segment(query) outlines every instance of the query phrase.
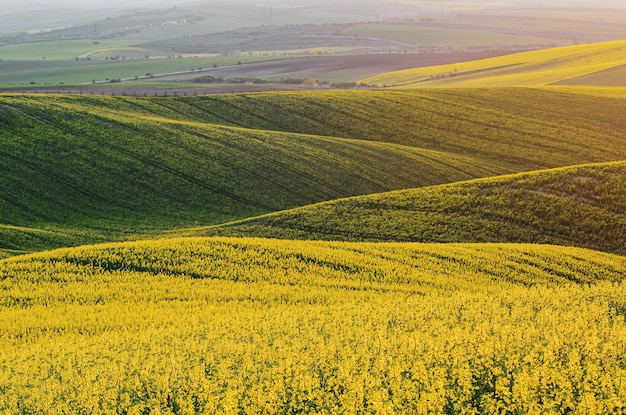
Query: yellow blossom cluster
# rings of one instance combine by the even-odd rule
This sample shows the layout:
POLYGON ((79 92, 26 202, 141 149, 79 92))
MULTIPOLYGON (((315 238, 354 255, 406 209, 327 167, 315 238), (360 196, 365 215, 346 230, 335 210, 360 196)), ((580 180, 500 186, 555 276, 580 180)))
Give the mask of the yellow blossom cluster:
POLYGON ((471 244, 443 245, 339 243, 216 238, 193 238, 84 247, 0 261, 0 414, 46 413, 159 414, 279 414, 295 413, 350 414, 609 413, 626 409, 626 284, 621 281, 626 272, 625 257, 581 249, 534 245, 471 244))

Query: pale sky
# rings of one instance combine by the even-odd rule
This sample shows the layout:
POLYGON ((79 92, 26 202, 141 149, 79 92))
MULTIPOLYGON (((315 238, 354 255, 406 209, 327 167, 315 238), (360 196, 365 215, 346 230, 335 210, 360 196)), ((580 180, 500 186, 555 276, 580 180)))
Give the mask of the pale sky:
POLYGON ((154 8, 166 6, 171 6, 183 3, 189 3, 189 1, 181 0, 80 0, 0 0, 0 15, 19 12, 60 8, 95 9, 121 8, 125 9, 140 8, 154 8))
MULTIPOLYGON (((232 3, 236 1, 228 0, 0 0, 0 16, 21 12, 40 10, 65 8, 82 9, 119 9, 156 8, 194 3, 209 3, 213 2, 232 3)), ((626 4, 626 0, 604 0, 598 3, 591 0, 432 0, 428 3, 440 4, 444 5, 448 3, 458 5, 469 4, 476 2, 485 4, 494 3, 505 4, 509 3, 531 5, 554 4, 584 6, 601 5, 605 7, 613 7, 618 6, 622 9, 626 4)), ((240 3, 273 3, 277 0, 236 0, 240 3)), ((292 0, 292 3, 297 4, 300 0, 292 0)), ((347 2, 353 0, 340 0, 339 2, 347 2)))

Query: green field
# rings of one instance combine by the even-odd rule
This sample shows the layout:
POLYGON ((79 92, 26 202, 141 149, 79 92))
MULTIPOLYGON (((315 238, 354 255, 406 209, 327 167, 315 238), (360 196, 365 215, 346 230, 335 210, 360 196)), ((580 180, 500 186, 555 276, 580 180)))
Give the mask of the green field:
MULTIPOLYGON (((39 61, 39 66, 45 65, 44 61, 71 61, 81 57, 86 57, 92 55, 98 51, 111 51, 109 55, 117 56, 121 54, 116 49, 128 46, 128 42, 123 40, 65 40, 12 45, 7 45, 0 48, 0 56, 2 56, 4 61, 12 62, 15 61, 39 61)), ((146 51, 140 56, 143 57, 150 53, 146 51)))
POLYGON ((447 183, 502 174, 585 163, 626 159, 622 120, 614 116, 626 107, 624 99, 538 89, 411 91, 272 93, 199 97, 142 98, 124 97, 4 95, 0 100, 3 174, 0 180, 5 191, 0 198, 3 225, 0 232, 0 249, 21 252, 111 240, 153 236, 171 228, 211 225, 338 198, 447 183))
POLYGON ((407 241, 444 243, 457 242, 504 242, 553 244, 584 247, 626 255, 626 220, 623 214, 626 210, 626 162, 588 165, 507 176, 343 199, 272 214, 226 225, 193 230, 186 234, 214 234, 234 236, 257 236, 288 239, 312 239, 362 241, 407 241))
MULTIPOLYGON (((33 250, 113 239, 150 235, 170 228, 222 222, 324 200, 491 174, 492 170, 483 166, 473 166, 473 158, 391 143, 232 126, 233 122, 208 123, 214 118, 234 116, 237 121, 243 121, 237 112, 228 114, 226 105, 217 111, 212 98, 164 99, 43 96, 16 96, 2 97, 2 135, 3 195, 0 203, 4 226, 2 232, 2 249, 33 250), (415 166, 420 166, 429 172, 417 176, 415 166)), ((249 118, 252 123, 263 123, 262 119, 249 118)), ((312 121, 300 116, 302 122, 312 121)))
MULTIPOLYGON (((0 83, 7 87, 33 87, 45 85, 91 85, 94 81, 99 83, 108 80, 128 79, 132 80, 136 77, 144 77, 148 74, 157 75, 179 72, 188 72, 192 75, 203 69, 204 70, 228 66, 269 59, 265 57, 199 57, 146 59, 143 53, 141 58, 111 61, 74 59, 67 61, 45 62, 41 61, 19 62, 14 63, 8 62, 0 63, 0 68, 4 69, 0 74, 0 83)), ((112 51, 111 56, 121 56, 122 52, 118 51, 112 51)), ((149 87, 152 82, 151 78, 144 81, 149 87)))

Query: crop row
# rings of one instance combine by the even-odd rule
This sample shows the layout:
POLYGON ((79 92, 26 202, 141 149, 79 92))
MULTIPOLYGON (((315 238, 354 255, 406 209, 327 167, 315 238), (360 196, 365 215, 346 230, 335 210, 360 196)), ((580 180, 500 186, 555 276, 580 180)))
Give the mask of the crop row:
MULTIPOLYGON (((623 98, 565 91, 492 89, 488 90, 374 91, 245 94, 228 96, 164 98, 123 98, 79 96, 3 96, 0 101, 2 118, 0 162, 4 170, 0 211, 5 225, 69 232, 65 241, 51 242, 50 247, 113 239, 172 228, 213 224, 332 199, 537 169, 589 162, 626 159, 623 131, 623 98), (85 237, 72 237, 72 228, 85 237)), ((29 235, 15 231, 0 247, 17 251, 39 249, 41 242, 28 243, 29 235)), ((334 233, 344 233, 339 226, 334 233)))
POLYGON ((190 234, 214 234, 238 236, 256 236, 285 238, 366 241, 469 242, 511 242, 546 243, 578 246, 624 254, 626 227, 626 162, 578 166, 493 178, 337 200, 268 215, 219 227, 198 229, 190 234))
MULTIPOLYGON (((589 94, 579 94, 577 90, 505 89, 460 89, 405 91, 342 91, 221 95, 204 97, 139 98, 71 97, 61 98, 70 105, 84 106, 92 111, 108 111, 117 113, 150 114, 162 118, 235 126, 259 130, 268 130, 386 142, 434 150, 442 150, 477 157, 487 167, 498 166, 511 172, 516 168, 557 167, 576 164, 624 159, 623 122, 620 115, 626 103, 616 96, 593 96, 589 94)), ((44 105, 51 99, 31 97, 44 105)))
MULTIPOLYGON (((428 183, 464 179, 492 173, 490 169, 477 165, 471 157, 415 148, 389 143, 242 128, 199 122, 200 114, 191 112, 185 121, 186 107, 182 106, 175 112, 166 108, 178 101, 79 97, 5 96, 0 103, 2 118, 0 163, 5 172, 0 180, 5 191, 0 199, 0 210, 4 224, 47 229, 75 229, 87 237, 92 230, 95 239, 67 237, 67 244, 101 241, 106 234, 116 239, 129 232, 138 234, 182 226, 206 225, 341 197, 418 186, 428 183)), ((29 244, 27 234, 11 236, 26 243, 22 245, 7 240, 0 245, 6 249, 40 249, 41 243, 29 244)), ((50 242, 50 247, 63 245, 62 237, 60 242, 50 242)))

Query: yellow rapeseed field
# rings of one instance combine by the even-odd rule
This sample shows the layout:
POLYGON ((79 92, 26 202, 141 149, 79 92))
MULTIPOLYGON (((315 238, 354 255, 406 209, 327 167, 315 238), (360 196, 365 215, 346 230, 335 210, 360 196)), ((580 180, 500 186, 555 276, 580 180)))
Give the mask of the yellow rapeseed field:
POLYGON ((284 241, 261 239, 189 238, 82 247, 8 259, 0 262, 0 414, 290 414, 301 413, 350 414, 615 413, 626 409, 626 257, 581 249, 543 245, 483 244, 382 244, 284 241))
POLYGON ((451 87, 509 87, 514 86, 539 87, 619 67, 626 64, 626 40, 545 49, 462 63, 411 69, 376 75, 362 80, 362 82, 374 85, 428 87, 440 86, 451 87))

